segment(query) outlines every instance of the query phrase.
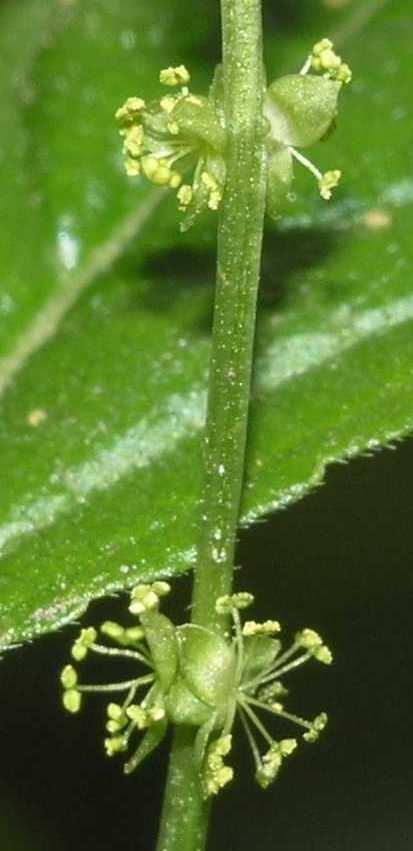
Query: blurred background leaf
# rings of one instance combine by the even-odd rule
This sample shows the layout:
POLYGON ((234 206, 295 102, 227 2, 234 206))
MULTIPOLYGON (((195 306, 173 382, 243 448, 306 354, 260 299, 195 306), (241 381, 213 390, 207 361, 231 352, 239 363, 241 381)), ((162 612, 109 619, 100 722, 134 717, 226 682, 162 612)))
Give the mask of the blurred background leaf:
MULTIPOLYGON (((194 90, 204 90, 219 52, 219 24, 216 4, 202 5, 202 14, 191 15, 178 1, 158 0, 156 7, 117 0, 15 4, 8 0, 0 7, 0 45, 3 49, 1 179, 5 187, 0 203, 6 225, 0 240, 3 293, 0 297, 0 321, 4 322, 0 446, 4 476, 1 502, 0 648, 46 632, 78 616, 92 599, 129 586, 139 578, 183 572, 193 561, 200 479, 200 432, 203 424, 214 272, 214 219, 182 237, 178 234, 174 199, 164 199, 146 185, 130 181, 123 175, 119 140, 113 120, 114 109, 130 94, 156 95, 159 68, 182 61, 193 70, 194 90)), ((411 133, 407 125, 413 75, 411 60, 412 19, 405 2, 313 2, 266 7, 267 52, 270 77, 298 68, 316 38, 336 31, 340 49, 353 68, 356 80, 343 94, 338 133, 313 153, 320 168, 341 167, 345 179, 335 201, 326 207, 308 175, 296 172, 296 203, 279 226, 268 230, 263 266, 244 521, 249 523, 298 499, 321 481, 327 464, 389 443, 412 429, 413 353, 413 293, 407 272, 413 252, 409 233, 413 198, 411 133)))

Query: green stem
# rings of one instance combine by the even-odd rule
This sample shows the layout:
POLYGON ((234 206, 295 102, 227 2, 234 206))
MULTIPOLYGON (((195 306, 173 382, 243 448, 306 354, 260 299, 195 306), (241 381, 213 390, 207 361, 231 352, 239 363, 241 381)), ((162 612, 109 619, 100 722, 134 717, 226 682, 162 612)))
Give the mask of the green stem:
POLYGON ((263 74, 261 0, 222 0, 223 60, 225 109, 227 137, 226 165, 227 169, 225 192, 219 224, 216 292, 206 427, 204 445, 204 487, 201 511, 201 527, 195 575, 193 621, 210 628, 222 629, 223 625, 214 610, 216 598, 231 591, 235 546, 243 481, 255 324, 256 302, 259 279, 265 198, 265 157, 262 116, 264 79, 263 74))
POLYGON ((204 851, 206 844, 210 805, 203 800, 198 774, 193 757, 193 751, 196 728, 176 727, 175 734, 167 779, 162 817, 157 847, 157 851, 204 851))
MULTIPOLYGON (((264 74, 263 70, 261 0, 221 0, 223 44, 224 99, 227 138, 225 191, 219 223, 216 291, 204 451, 204 487, 201 511, 201 525, 193 595, 193 622, 223 632, 226 622, 215 613, 216 598, 231 591, 234 565, 234 555, 243 481, 255 326, 256 302, 259 279, 266 185, 263 115, 264 74)), ((176 733, 172 751, 157 851, 203 851, 206 845, 210 805, 203 800, 200 779, 193 761, 193 747, 196 730, 181 728, 176 733)))

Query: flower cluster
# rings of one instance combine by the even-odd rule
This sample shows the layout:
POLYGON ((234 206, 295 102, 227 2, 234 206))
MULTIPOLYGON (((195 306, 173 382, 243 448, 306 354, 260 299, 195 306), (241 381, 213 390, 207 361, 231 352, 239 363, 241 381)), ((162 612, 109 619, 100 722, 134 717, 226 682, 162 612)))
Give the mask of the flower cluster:
MULTIPOLYGON (((142 175, 155 184, 176 190, 179 209, 185 214, 180 227, 186 231, 204 209, 217 210, 223 197, 226 175, 225 149, 226 137, 222 74, 218 66, 208 97, 192 94, 189 89, 190 74, 184 65, 161 70, 160 83, 176 91, 148 104, 141 97, 130 97, 116 112, 122 136, 126 170, 129 176, 142 175), (186 174, 192 174, 191 180, 186 179, 186 174)), ((316 178, 322 198, 329 200, 341 177, 341 172, 336 168, 323 173, 296 149, 309 146, 326 137, 335 124, 338 96, 343 85, 351 81, 351 69, 335 52, 333 42, 325 38, 315 44, 299 74, 286 75, 270 84, 265 94, 264 113, 268 170, 267 189, 267 214, 277 220, 286 201, 290 200, 294 159, 305 166, 316 178)))
POLYGON ((283 762, 297 747, 297 738, 275 739, 262 720, 262 714, 290 722, 301 728, 304 740, 311 743, 317 740, 327 721, 325 712, 310 721, 288 711, 283 704, 288 692, 282 680, 285 676, 311 659, 329 665, 333 655, 316 631, 306 628, 297 633, 292 644, 284 650, 278 637, 281 627, 277 620, 269 620, 259 623, 249 619, 242 623, 240 612, 253 604, 254 597, 245 591, 222 597, 216 601, 217 613, 231 618, 231 631, 224 637, 192 623, 175 627, 171 620, 159 611, 161 599, 169 593, 170 587, 164 581, 133 588, 129 609, 140 621, 126 628, 112 621, 103 622, 99 632, 116 646, 98 643, 98 631, 92 627, 82 630, 72 648, 72 657, 82 663, 90 652, 129 660, 132 666, 145 666, 148 671, 120 682, 97 685, 84 684, 72 664, 65 666, 61 674, 64 707, 73 714, 80 711, 83 693, 126 693, 123 702, 109 702, 107 706, 105 749, 108 756, 127 752, 133 734, 144 732, 144 736, 125 766, 125 772, 130 773, 161 741, 169 723, 196 726, 198 730, 195 741, 194 758, 201 775, 205 797, 213 796, 234 777, 233 768, 223 762, 231 749, 234 724, 237 718, 245 731, 254 759, 256 780, 262 788, 267 788, 277 776, 283 762), (264 753, 257 740, 263 740, 265 747, 264 753))
POLYGON ((222 198, 225 176, 225 163, 224 159, 225 137, 222 116, 215 104, 215 85, 208 98, 190 93, 187 85, 190 81, 190 74, 184 65, 165 69, 160 72, 160 83, 168 87, 179 87, 176 94, 168 94, 149 104, 139 97, 130 97, 116 113, 116 118, 120 125, 120 132, 124 140, 123 147, 127 174, 131 176, 143 175, 154 184, 170 188, 176 191, 180 211, 186 213, 181 228, 186 229, 204 208, 217 209, 222 198), (184 174, 193 171, 192 183, 184 183, 184 174))

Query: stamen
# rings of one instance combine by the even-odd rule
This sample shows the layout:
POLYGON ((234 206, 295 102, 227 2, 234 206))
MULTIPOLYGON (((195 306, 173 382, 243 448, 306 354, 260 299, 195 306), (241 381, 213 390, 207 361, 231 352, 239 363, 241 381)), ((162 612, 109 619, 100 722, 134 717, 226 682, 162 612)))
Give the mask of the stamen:
POLYGON ((256 714, 249 705, 249 699, 241 699, 239 703, 250 718, 253 723, 259 731, 265 740, 271 745, 274 741, 264 726, 261 722, 256 714))
POLYGON ((139 661, 147 666, 154 667, 148 656, 145 652, 139 652, 134 650, 113 648, 109 648, 103 645, 95 644, 90 645, 90 650, 98 654, 114 657, 120 657, 132 659, 139 661))
POLYGON ((322 180, 323 176, 320 170, 308 159, 300 153, 292 146, 288 146, 288 149, 294 158, 296 159, 315 176, 318 181, 322 180))
POLYGON ((296 652, 300 649, 300 645, 295 641, 291 646, 291 647, 278 657, 277 656, 276 662, 271 664, 268 668, 265 669, 258 675, 251 680, 241 686, 241 690, 250 690, 261 684, 273 679, 273 674, 280 669, 280 666, 285 662, 296 652))
POLYGON ((252 751, 255 764, 257 771, 261 766, 261 759, 257 744, 255 740, 244 711, 240 704, 239 711, 240 717, 252 751))
POLYGON ((78 685, 77 690, 81 692, 90 693, 108 693, 127 690, 136 685, 138 686, 153 682, 156 677, 152 674, 140 678, 122 682, 102 685, 78 685))
POLYGON ((300 75, 306 75, 311 68, 312 67, 313 57, 311 53, 307 58, 303 66, 299 72, 300 75))
POLYGON ((244 646, 242 629, 240 617, 238 609, 234 607, 231 612, 235 629, 235 642, 237 654, 236 670, 235 675, 235 682, 240 683, 244 657, 244 646))
POLYGON ((263 678, 261 681, 262 684, 266 683, 283 675, 289 671, 303 664, 311 658, 313 654, 310 651, 305 654, 297 659, 294 660, 281 668, 277 666, 274 668, 270 676, 263 678))
POLYGON ((248 702, 270 713, 284 718, 291 721, 296 724, 309 730, 312 728, 312 724, 299 716, 297 716, 284 710, 282 704, 278 703, 274 703, 270 705, 264 703, 254 698, 248 698, 248 702))

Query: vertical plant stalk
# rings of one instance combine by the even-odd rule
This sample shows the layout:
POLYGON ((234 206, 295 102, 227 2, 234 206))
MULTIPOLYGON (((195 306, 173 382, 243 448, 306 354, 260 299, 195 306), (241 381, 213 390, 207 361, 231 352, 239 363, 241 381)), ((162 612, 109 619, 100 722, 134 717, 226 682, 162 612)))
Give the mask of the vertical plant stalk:
MULTIPOLYGON (((204 486, 197 562, 195 570, 193 602, 193 622, 218 631, 224 631, 225 621, 215 613, 215 599, 231 590, 234 564, 234 554, 243 481, 255 327, 256 305, 260 268, 266 188, 263 118, 264 73, 263 68, 261 0, 221 0, 223 52, 224 100, 227 137, 225 193, 219 223, 216 291, 204 450, 204 486)), ((203 851, 206 845, 210 803, 203 800, 200 778, 194 767, 193 750, 196 727, 176 730, 171 756, 157 851, 203 851)))
POLYGON ((260 268, 266 186, 263 129, 263 106, 264 80, 262 46, 261 0, 222 0, 224 99, 228 145, 226 155, 227 173, 224 198, 219 223, 216 291, 209 384, 207 418, 204 445, 204 487, 201 511, 201 527, 195 576, 193 620, 200 625, 218 629, 222 626, 214 608, 217 597, 231 591, 234 555, 243 481, 255 327, 256 305, 260 268))

